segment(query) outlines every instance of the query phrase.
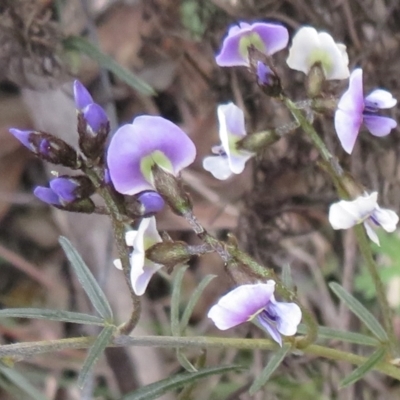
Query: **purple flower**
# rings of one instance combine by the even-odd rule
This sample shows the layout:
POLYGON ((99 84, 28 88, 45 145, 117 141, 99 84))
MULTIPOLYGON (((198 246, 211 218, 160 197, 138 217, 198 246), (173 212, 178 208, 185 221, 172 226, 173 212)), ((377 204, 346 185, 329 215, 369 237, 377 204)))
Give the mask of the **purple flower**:
MULTIPOLYGON (((143 295, 151 278, 158 270, 162 268, 162 265, 157 264, 146 258, 145 251, 158 242, 163 242, 156 228, 156 221, 154 217, 149 218, 144 218, 141 222, 137 231, 128 231, 125 238, 127 245, 134 247, 130 257, 130 274, 131 284, 135 294, 139 296, 143 295)), ((121 261, 118 259, 114 261, 115 268, 122 269, 121 261)))
POLYGON ((67 204, 76 200, 77 198, 76 193, 75 193, 79 185, 71 179, 60 177, 54 179, 50 181, 50 188, 40 186, 36 187, 34 191, 34 195, 44 202, 48 204, 61 206, 67 204))
POLYGON ((196 154, 195 146, 189 137, 175 124, 161 117, 155 116, 139 116, 130 124, 125 125, 119 128, 111 139, 107 155, 107 159, 110 176, 116 190, 122 194, 133 195, 146 190, 154 190, 153 168, 155 164, 166 171, 176 176, 181 170, 189 165, 194 161, 196 154))
POLYGON ((361 125, 364 124, 372 135, 379 137, 388 135, 397 124, 394 119, 377 115, 375 114, 381 109, 393 108, 397 102, 388 91, 377 89, 364 98, 362 79, 362 69, 356 69, 351 73, 349 83, 349 88, 342 96, 338 104, 338 108, 335 114, 335 128, 338 136, 343 148, 347 153, 351 154, 355 144, 361 125))
POLYGON ((108 125, 108 118, 106 113, 103 108, 93 101, 92 97, 86 88, 78 80, 74 80, 74 94, 75 104, 78 111, 82 112, 83 116, 86 121, 88 126, 91 130, 91 134, 95 134, 100 131, 100 129, 108 125))
POLYGON ((270 280, 266 283, 250 284, 239 286, 221 298, 209 311, 208 317, 212 319, 218 329, 225 330, 254 319, 263 327, 280 346, 282 346, 282 339, 281 335, 292 336, 296 333, 297 327, 301 320, 302 314, 299 306, 294 303, 280 302, 276 301, 274 296, 275 284, 274 280, 270 280))
POLYGON ((222 145, 213 147, 212 152, 217 155, 205 157, 203 161, 203 168, 210 172, 216 178, 220 180, 225 180, 234 174, 239 174, 243 172, 246 163, 254 154, 244 150, 238 150, 236 147, 237 142, 244 138, 246 135, 244 114, 242 110, 233 103, 227 103, 229 104, 219 105, 217 111, 219 123, 219 135, 222 145))
POLYGON ((220 66, 230 67, 233 66, 249 66, 248 52, 248 48, 253 45, 258 50, 267 55, 271 55, 287 46, 289 37, 287 29, 283 26, 278 24, 266 23, 259 22, 251 25, 247 23, 241 22, 239 26, 235 25, 230 28, 228 33, 223 42, 220 52, 216 57, 216 63, 220 66))
POLYGON ((367 193, 351 201, 342 200, 330 206, 329 215, 329 220, 334 230, 343 229, 348 229, 359 223, 363 223, 367 234, 370 239, 379 246, 379 239, 374 229, 376 227, 381 227, 388 232, 394 232, 400 217, 392 210, 381 208, 377 202, 378 192, 374 192, 370 194, 367 193))
POLYGON ((160 194, 154 191, 146 191, 138 195, 137 199, 139 200, 143 207, 144 212, 143 216, 149 216, 154 214, 160 211, 164 208, 165 204, 164 200, 163 199, 160 195, 160 194))

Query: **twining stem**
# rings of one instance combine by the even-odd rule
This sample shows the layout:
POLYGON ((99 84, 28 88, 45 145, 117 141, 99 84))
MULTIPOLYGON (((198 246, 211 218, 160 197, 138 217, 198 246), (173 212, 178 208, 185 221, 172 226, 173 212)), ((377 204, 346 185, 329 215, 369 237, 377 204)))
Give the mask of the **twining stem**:
MULTIPOLYGON (((344 172, 336 158, 332 155, 313 127, 302 113, 290 99, 282 96, 281 100, 288 109, 307 135, 308 135, 324 160, 323 169, 326 170, 332 179, 339 195, 344 199, 351 199, 350 195, 346 187, 345 176, 344 172)), ((368 270, 374 283, 378 301, 381 309, 384 326, 389 338, 389 343, 392 354, 398 354, 398 346, 393 324, 392 311, 388 303, 384 287, 377 270, 377 266, 373 258, 372 251, 364 230, 361 225, 356 225, 355 231, 360 251, 366 262, 368 270)))
POLYGON ((136 326, 139 320, 141 312, 141 306, 140 297, 135 294, 132 287, 130 277, 130 266, 128 249, 125 243, 125 233, 124 218, 119 207, 118 202, 109 188, 103 184, 102 180, 97 171, 87 168, 85 171, 88 177, 91 179, 97 190, 104 200, 108 212, 112 221, 113 230, 119 256, 124 273, 124 277, 129 289, 133 305, 133 309, 129 319, 119 328, 120 334, 128 335, 136 326))
MULTIPOLYGON (((209 337, 186 337, 164 336, 153 336, 135 337, 123 335, 117 335, 108 347, 140 346, 148 347, 177 348, 222 348, 274 350, 278 347, 274 341, 266 339, 256 339, 209 337)), ((45 341, 20 343, 0 346, 0 358, 11 361, 14 357, 19 360, 27 358, 37 354, 41 354, 68 349, 79 349, 88 348, 92 345, 96 338, 92 337, 82 337, 45 341)), ((302 350, 302 353, 337 361, 344 361, 356 365, 360 365, 366 362, 367 358, 346 351, 342 351, 318 345, 312 344, 302 350)), ((400 381, 400 369, 385 361, 383 361, 374 366, 374 369, 384 374, 400 381)), ((298 352, 294 346, 292 350, 298 352)), ((292 343, 289 339, 288 343, 292 343)))

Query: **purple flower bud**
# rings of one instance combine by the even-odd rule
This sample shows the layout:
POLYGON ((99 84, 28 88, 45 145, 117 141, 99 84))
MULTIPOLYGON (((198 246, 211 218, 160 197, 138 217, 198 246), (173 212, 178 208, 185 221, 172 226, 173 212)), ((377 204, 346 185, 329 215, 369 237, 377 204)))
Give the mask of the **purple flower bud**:
POLYGON ((107 127, 109 121, 106 113, 102 107, 95 103, 92 103, 83 109, 83 115, 88 125, 91 129, 94 134, 98 133, 101 129, 107 127))
POLYGON ((74 96, 76 108, 80 111, 81 111, 88 105, 93 103, 93 99, 89 92, 79 80, 75 80, 73 89, 74 91, 74 96))
POLYGON ((58 195, 50 188, 39 186, 34 189, 34 195, 42 201, 48 204, 53 205, 61 206, 61 203, 58 195))
POLYGON ((77 199, 76 191, 79 186, 73 179, 69 179, 64 177, 59 177, 50 181, 50 187, 53 192, 61 199, 66 202, 71 202, 77 199))
POLYGON ((153 191, 147 191, 138 195, 138 199, 141 203, 144 209, 144 216, 147 216, 155 214, 163 209, 165 203, 162 197, 157 192, 153 191))
POLYGON ((267 65, 260 61, 258 61, 257 64, 257 73, 258 83, 261 85, 267 85, 271 84, 271 77, 272 71, 267 65))

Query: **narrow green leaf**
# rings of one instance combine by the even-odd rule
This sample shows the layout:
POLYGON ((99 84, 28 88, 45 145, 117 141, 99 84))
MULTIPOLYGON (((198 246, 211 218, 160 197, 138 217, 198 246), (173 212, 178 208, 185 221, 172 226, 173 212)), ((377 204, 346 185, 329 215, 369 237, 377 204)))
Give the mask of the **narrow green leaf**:
MULTIPOLYGON (((341 340, 345 342, 353 343, 368 346, 372 346, 377 347, 381 343, 373 337, 353 332, 349 332, 331 328, 327 327, 319 326, 318 329, 318 339, 328 339, 341 340)), ((307 330, 305 324, 300 324, 297 331, 301 334, 306 334, 307 330)))
POLYGON ((64 250, 65 253, 76 273, 79 281, 87 294, 94 307, 105 320, 109 321, 113 321, 113 315, 111 307, 104 293, 100 287, 89 269, 79 254, 68 239, 62 236, 59 239, 60 244, 64 250))
POLYGON ((187 326, 189 322, 189 320, 192 314, 193 310, 197 303, 204 290, 211 281, 212 280, 217 276, 215 275, 206 275, 208 276, 204 277, 193 293, 183 313, 180 324, 180 332, 182 332, 187 326))
POLYGON ((220 366, 216 367, 206 368, 194 373, 189 373, 187 372, 179 374, 169 378, 164 379, 141 388, 122 397, 121 400, 151 400, 156 399, 168 392, 182 387, 195 382, 201 379, 217 374, 221 374, 242 368, 239 366, 220 366))
POLYGON ((186 371, 191 372, 196 372, 198 371, 196 367, 190 362, 184 353, 181 352, 183 351, 179 348, 177 348, 176 353, 178 362, 186 371))
POLYGON ((289 263, 285 263, 284 265, 283 263, 281 279, 283 284, 286 288, 291 289, 293 288, 293 282, 292 278, 291 267, 289 263))
POLYGON ((111 326, 106 326, 101 332, 93 344, 90 348, 87 356, 80 372, 78 379, 78 385, 81 389, 83 387, 90 371, 91 371, 98 359, 105 349, 110 342, 115 329, 115 327, 111 326))
POLYGON ((329 285, 332 290, 348 307, 352 311, 370 330, 380 341, 384 342, 388 340, 387 334, 381 325, 375 317, 355 298, 349 293, 340 285, 335 282, 331 282, 329 285))
POLYGON ((20 390, 26 394, 30 399, 39 400, 49 400, 45 396, 38 391, 24 376, 14 369, 12 369, 0 364, 0 372, 20 390))
POLYGON ((369 357, 365 363, 361 365, 357 368, 348 376, 340 382, 340 388, 343 388, 352 384, 353 384, 360 379, 373 368, 377 364, 384 358, 385 354, 385 348, 379 348, 369 357))
POLYGON ((103 52, 97 47, 84 38, 75 36, 70 36, 63 41, 63 43, 65 48, 71 50, 75 50, 85 54, 97 62, 102 67, 113 73, 120 79, 133 88, 144 95, 155 95, 156 93, 152 87, 129 70, 125 68, 118 63, 111 57, 103 52))
POLYGON ((268 363, 261 373, 254 381, 249 390, 250 395, 253 395, 265 385, 271 376, 274 372, 279 366, 282 362, 292 346, 285 344, 276 352, 272 355, 268 363))
POLYGON ((11 309, 6 309, 0 310, 0 318, 10 317, 17 318, 24 318, 45 319, 49 320, 83 324, 104 326, 104 323, 103 319, 97 316, 81 313, 58 310, 43 309, 27 308, 15 308, 11 309))
POLYGON ((182 282, 184 274, 188 267, 189 266, 181 266, 178 270, 174 279, 171 300, 171 311, 170 309, 171 317, 171 331, 173 336, 179 336, 181 332, 180 329, 179 311, 180 307, 180 297, 182 282))

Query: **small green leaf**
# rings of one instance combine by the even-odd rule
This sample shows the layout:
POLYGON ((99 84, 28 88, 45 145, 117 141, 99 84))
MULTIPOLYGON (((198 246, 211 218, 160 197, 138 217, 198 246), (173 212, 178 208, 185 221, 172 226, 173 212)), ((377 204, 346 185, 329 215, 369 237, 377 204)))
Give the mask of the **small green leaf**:
POLYGON ((111 326, 106 326, 101 332, 93 344, 90 348, 87 356, 80 372, 78 379, 78 385, 81 389, 83 387, 90 371, 91 371, 98 359, 105 349, 110 342, 115 329, 115 327, 111 326))
POLYGON ((179 363, 186 371, 191 372, 196 372, 198 371, 188 359, 182 352, 182 351, 179 347, 176 351, 177 359, 179 363))
POLYGON ((292 278, 291 267, 289 263, 285 263, 284 265, 283 263, 282 271, 281 280, 283 284, 286 288, 291 289, 293 288, 293 282, 292 278))
POLYGON ((12 369, 0 364, 0 372, 20 390, 26 394, 30 398, 36 400, 49 400, 45 396, 38 391, 24 376, 14 369, 12 369))
MULTIPOLYGON (((372 346, 377 347, 381 343, 373 337, 353 332, 349 332, 331 328, 327 327, 319 326, 318 329, 318 339, 328 339, 341 340, 345 342, 353 343, 368 346, 372 346)), ((306 334, 307 330, 305 324, 299 324, 297 332, 301 334, 306 334)))
POLYGON ((129 70, 123 67, 112 58, 103 52, 97 47, 84 38, 75 36, 70 36, 63 41, 63 43, 65 48, 69 50, 75 50, 85 54, 94 60, 99 63, 99 65, 113 73, 120 79, 137 91, 144 95, 154 95, 156 94, 153 88, 144 81, 138 77, 129 70))
POLYGON ((380 341, 385 342, 388 340, 387 334, 381 325, 375 317, 355 298, 349 293, 340 285, 335 282, 331 282, 329 285, 332 290, 348 307, 352 311, 370 330, 380 341))
POLYGON ((369 357, 365 363, 361 365, 357 368, 348 376, 340 382, 340 389, 350 385, 354 383, 363 377, 367 373, 372 369, 384 358, 385 354, 385 348, 379 348, 369 357))
POLYGON ((184 274, 188 267, 189 266, 182 266, 178 270, 174 279, 171 300, 171 307, 170 311, 171 315, 171 331, 173 336, 179 336, 181 332, 180 329, 179 311, 180 307, 180 297, 182 282, 184 274))
POLYGON ((58 310, 41 309, 29 308, 15 308, 11 309, 6 309, 0 310, 0 318, 10 317, 17 318, 24 318, 45 319, 49 320, 83 324, 104 326, 104 322, 103 319, 97 316, 81 313, 58 310))
POLYGON ((77 275, 78 279, 89 298, 95 308, 104 319, 108 321, 113 321, 113 315, 111 307, 104 293, 100 287, 89 269, 79 254, 68 239, 61 236, 59 239, 60 244, 77 275))
POLYGON ((279 366, 282 362, 289 351, 291 347, 289 344, 285 344, 276 352, 272 355, 268 363, 261 373, 254 381, 249 390, 250 395, 253 395, 265 385, 271 376, 274 372, 279 366))
POLYGON ((190 317, 192 314, 193 310, 207 285, 217 276, 215 275, 206 275, 200 283, 192 294, 186 307, 183 313, 180 324, 180 330, 181 332, 185 329, 189 322, 190 317))
POLYGON ((236 370, 243 367, 237 366, 221 366, 217 367, 206 368, 194 373, 189 373, 187 372, 179 374, 169 378, 164 379, 141 388, 122 397, 121 400, 151 400, 156 399, 168 392, 182 387, 195 382, 199 380, 213 375, 220 374, 236 370))

